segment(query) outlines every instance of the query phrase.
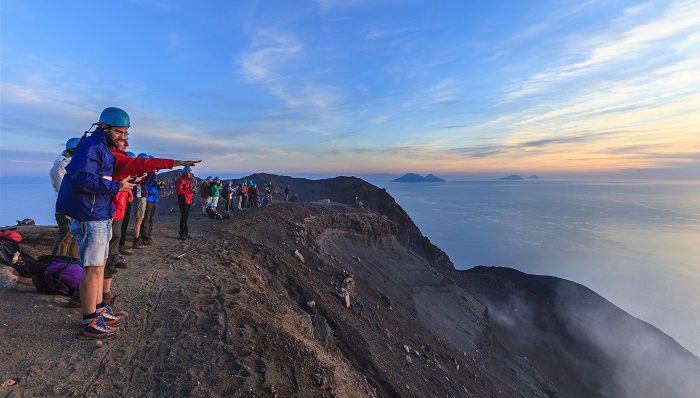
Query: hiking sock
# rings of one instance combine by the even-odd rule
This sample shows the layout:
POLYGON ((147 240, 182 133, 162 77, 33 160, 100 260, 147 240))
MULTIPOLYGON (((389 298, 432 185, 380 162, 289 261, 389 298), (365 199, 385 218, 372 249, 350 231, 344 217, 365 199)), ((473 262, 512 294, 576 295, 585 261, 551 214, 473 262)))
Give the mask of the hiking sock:
POLYGON ((83 317, 82 324, 87 325, 85 324, 89 324, 92 319, 98 316, 98 312, 94 312, 94 313, 87 315, 83 314, 83 317))
POLYGON ((103 294, 103 301, 96 306, 96 307, 98 311, 96 312, 99 312, 99 308, 100 309, 108 305, 104 297, 104 292, 103 294))

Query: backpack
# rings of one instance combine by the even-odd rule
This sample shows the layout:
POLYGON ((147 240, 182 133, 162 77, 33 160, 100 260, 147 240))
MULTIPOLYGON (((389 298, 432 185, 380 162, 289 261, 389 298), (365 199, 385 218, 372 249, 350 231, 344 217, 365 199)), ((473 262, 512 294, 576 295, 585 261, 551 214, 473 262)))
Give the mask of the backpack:
POLYGON ((35 270, 39 271, 32 274, 32 281, 38 291, 49 294, 60 294, 66 296, 72 296, 78 289, 82 278, 83 268, 79 259, 67 256, 55 256, 47 255, 38 257, 35 270))
POLYGON ((32 276, 28 270, 27 262, 35 262, 34 258, 30 255, 22 250, 17 242, 6 240, 0 240, 0 262, 10 266, 18 272, 19 276, 27 278, 32 276))

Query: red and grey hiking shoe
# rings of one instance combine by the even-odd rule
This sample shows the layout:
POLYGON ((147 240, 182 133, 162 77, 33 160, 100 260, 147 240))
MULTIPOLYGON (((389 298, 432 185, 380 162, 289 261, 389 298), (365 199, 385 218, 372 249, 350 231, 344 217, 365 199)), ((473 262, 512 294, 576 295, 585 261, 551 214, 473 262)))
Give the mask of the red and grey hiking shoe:
POLYGON ((102 317, 98 315, 92 319, 89 323, 83 325, 80 329, 78 339, 97 339, 104 340, 113 338, 119 330, 118 328, 111 328, 106 325, 102 317))
POLYGON ((124 321, 124 317, 119 315, 115 315, 112 309, 108 304, 104 307, 97 309, 98 314, 104 319, 104 323, 109 327, 116 326, 120 324, 124 321))

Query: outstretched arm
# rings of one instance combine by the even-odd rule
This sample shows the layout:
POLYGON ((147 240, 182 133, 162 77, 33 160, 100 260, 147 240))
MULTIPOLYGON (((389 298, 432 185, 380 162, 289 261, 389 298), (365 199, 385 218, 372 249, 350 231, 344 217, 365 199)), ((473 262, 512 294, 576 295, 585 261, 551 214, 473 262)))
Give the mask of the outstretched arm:
POLYGON ((173 167, 182 166, 195 166, 197 162, 198 163, 202 161, 200 160, 174 160, 174 164, 173 167))

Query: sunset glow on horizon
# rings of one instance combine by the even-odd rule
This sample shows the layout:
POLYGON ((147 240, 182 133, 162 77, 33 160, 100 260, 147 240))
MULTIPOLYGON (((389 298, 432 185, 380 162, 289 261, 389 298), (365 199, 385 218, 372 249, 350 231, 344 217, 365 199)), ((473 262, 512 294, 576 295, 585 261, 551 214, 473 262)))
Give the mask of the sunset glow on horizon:
POLYGON ((6 0, 2 5, 0 76, 0 176, 45 175, 67 139, 81 135, 108 105, 121 107, 131 115, 131 149, 161 157, 205 160, 194 169, 197 174, 266 172, 290 175, 309 173, 337 174, 406 173, 500 176, 512 173, 562 177, 700 178, 700 0, 543 1, 457 2, 340 0, 244 2, 130 1, 111 3, 80 1, 50 8, 40 1, 6 0), (119 22, 117 27, 100 27, 100 15, 119 22))

